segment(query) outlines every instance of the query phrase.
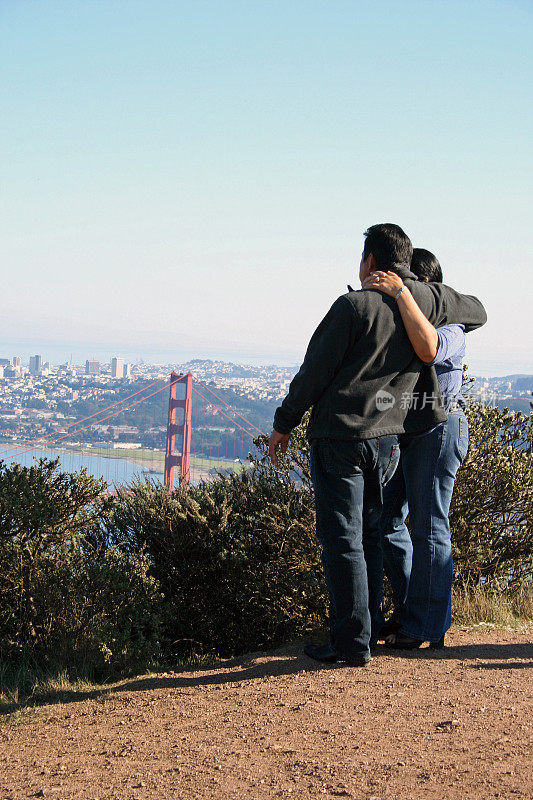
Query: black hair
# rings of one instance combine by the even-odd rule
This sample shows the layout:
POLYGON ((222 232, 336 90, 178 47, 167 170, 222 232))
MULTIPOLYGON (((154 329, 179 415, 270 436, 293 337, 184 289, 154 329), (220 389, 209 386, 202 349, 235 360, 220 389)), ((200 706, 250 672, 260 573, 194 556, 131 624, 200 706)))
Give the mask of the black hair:
POLYGON ((364 234, 365 239, 363 255, 364 260, 371 254, 375 257, 377 269, 384 270, 394 269, 394 265, 405 264, 408 268, 411 262, 413 250, 412 244, 409 238, 399 226, 391 223, 381 223, 369 227, 364 234))
POLYGON ((427 250, 422 248, 414 248, 411 263, 411 271, 421 280, 426 279, 430 282, 436 282, 443 283, 443 278, 442 269, 438 260, 434 254, 427 250))

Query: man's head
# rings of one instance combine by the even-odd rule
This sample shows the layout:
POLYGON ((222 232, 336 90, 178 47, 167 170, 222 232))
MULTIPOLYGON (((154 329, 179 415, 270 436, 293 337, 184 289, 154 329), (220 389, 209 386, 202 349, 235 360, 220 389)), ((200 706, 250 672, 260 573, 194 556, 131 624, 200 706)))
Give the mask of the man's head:
POLYGON ((362 282, 374 270, 391 270, 395 271, 398 265, 403 264, 409 268, 411 261, 413 250, 410 239, 399 226, 391 223, 381 223, 370 227, 364 232, 365 242, 360 267, 360 278, 362 282))
POLYGON ((421 280, 429 282, 437 282, 442 283, 443 279, 442 270, 439 262, 435 255, 426 249, 420 248, 414 248, 411 263, 411 271, 421 280))

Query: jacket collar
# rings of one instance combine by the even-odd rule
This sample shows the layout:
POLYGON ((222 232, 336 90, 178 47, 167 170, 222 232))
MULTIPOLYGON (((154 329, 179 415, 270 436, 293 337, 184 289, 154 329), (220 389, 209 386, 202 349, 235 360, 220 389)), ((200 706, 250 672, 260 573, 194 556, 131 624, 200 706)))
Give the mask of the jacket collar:
POLYGON ((403 280, 408 279, 418 281, 418 277, 414 273, 410 271, 409 267, 404 263, 394 263, 389 266, 387 270, 391 270, 397 273, 403 280))
MULTIPOLYGON (((418 277, 413 273, 409 269, 407 265, 403 263, 395 263, 390 265, 388 269, 396 272, 403 280, 408 279, 418 281, 418 277)), ((347 286, 349 292, 355 291, 349 283, 347 286)))

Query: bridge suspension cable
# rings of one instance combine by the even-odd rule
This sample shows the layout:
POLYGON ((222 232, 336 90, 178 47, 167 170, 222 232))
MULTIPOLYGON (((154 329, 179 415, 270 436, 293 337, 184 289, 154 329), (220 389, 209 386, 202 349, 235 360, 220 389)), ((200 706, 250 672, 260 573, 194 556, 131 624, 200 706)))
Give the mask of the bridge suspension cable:
MULTIPOLYGON (((127 396, 90 415, 65 426, 64 430, 74 427, 118 405, 140 394, 158 383, 162 381, 167 381, 167 379, 159 379, 143 387, 142 389, 127 396)), ((39 443, 46 444, 48 440, 56 434, 51 433, 22 443, 22 445, 35 444, 39 443)), ((0 450, 0 455, 11 451, 21 445, 17 445, 16 447, 3 450, 0 450)), ((96 420, 93 424, 97 424, 100 420, 96 420)), ((146 398, 142 398, 137 402, 140 402, 146 398)), ((165 386, 161 388, 167 388, 165 386)), ((34 449, 33 447, 28 449, 34 449)))
POLYGON ((208 386, 197 378, 193 376, 195 381, 201 385, 206 389, 227 407, 231 409, 233 413, 242 419, 248 425, 262 435, 265 435, 264 432, 251 423, 242 415, 238 412, 229 404, 222 398, 218 395, 208 386))
MULTIPOLYGON (((69 432, 58 438, 45 442, 45 444, 54 444, 76 433, 80 433, 93 425, 102 423, 128 410, 139 403, 153 396, 166 389, 170 386, 170 381, 154 392, 129 405, 124 407, 102 419, 94 421, 83 427, 69 432)), ((34 447, 29 447, 13 454, 11 457, 22 455, 37 448, 34 447)))
MULTIPOLYGON (((218 412, 234 425, 249 436, 253 437, 255 435, 247 430, 237 422, 226 414, 218 407, 218 412)), ((197 389, 193 386, 193 391, 209 404, 216 408, 216 406, 197 389)), ((256 430, 260 430, 250 423, 243 417, 239 413, 239 415, 245 422, 256 430)), ((264 435, 261 431, 258 432, 264 435)))

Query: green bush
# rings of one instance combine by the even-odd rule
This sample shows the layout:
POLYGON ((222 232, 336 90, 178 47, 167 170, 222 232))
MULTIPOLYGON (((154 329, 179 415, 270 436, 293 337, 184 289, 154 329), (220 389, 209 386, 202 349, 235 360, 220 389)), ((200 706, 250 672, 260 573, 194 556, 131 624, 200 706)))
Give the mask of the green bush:
POLYGON ((324 619, 326 600, 318 549, 315 537, 312 499, 307 489, 298 489, 288 480, 274 480, 259 463, 251 471, 221 476, 214 482, 169 493, 164 487, 139 482, 121 493, 109 530, 111 540, 132 552, 144 547, 150 560, 152 572, 163 592, 167 608, 165 643, 167 651, 176 656, 183 656, 192 652, 214 652, 225 656, 278 643, 317 627, 324 619))
POLYGON ((113 500, 103 494, 105 483, 88 476, 85 470, 72 474, 60 472, 58 461, 42 460, 32 467, 0 465, 0 657, 15 662, 32 662, 40 665, 68 667, 75 671, 110 672, 144 664, 157 654, 161 601, 155 580, 148 572, 148 562, 143 552, 125 553, 107 543, 103 523, 112 514, 113 500))
POLYGON ((450 515, 456 579, 462 583, 469 584, 488 581, 503 587, 520 585, 532 577, 533 569, 533 416, 476 403, 469 406, 467 412, 470 434, 470 444, 468 456, 457 477, 450 515))

